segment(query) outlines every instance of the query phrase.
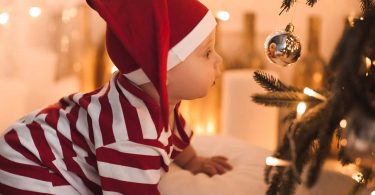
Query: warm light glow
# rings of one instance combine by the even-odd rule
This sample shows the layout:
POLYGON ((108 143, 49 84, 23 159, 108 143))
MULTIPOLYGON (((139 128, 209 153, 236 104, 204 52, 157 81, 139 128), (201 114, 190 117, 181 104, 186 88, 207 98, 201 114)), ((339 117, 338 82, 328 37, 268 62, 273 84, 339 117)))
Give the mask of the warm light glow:
POLYGON ((372 63, 370 58, 366 57, 365 58, 366 68, 369 69, 370 68, 372 63))
POLYGON ((309 96, 314 97, 321 100, 325 101, 326 99, 327 98, 322 95, 307 87, 304 88, 304 93, 309 96))
POLYGON ((118 68, 114 65, 112 65, 111 72, 112 74, 116 72, 117 70, 118 72, 118 68))
POLYGON ((347 121, 344 119, 340 121, 340 127, 342 128, 346 128, 347 126, 347 121))
POLYGON ((322 81, 323 77, 323 75, 321 73, 317 72, 313 74, 313 78, 314 82, 317 82, 318 83, 322 81))
POLYGON ((266 165, 271 166, 289 166, 290 164, 290 162, 288 161, 283 160, 273 157, 269 156, 268 158, 267 156, 265 163, 266 161, 266 165))
POLYGON ((70 9, 65 9, 62 14, 62 21, 65 23, 69 22, 69 21, 77 16, 77 9, 75 8, 68 8, 70 9))
POLYGON ((305 112, 307 107, 305 103, 304 102, 300 102, 297 106, 297 114, 300 115, 304 114, 304 112, 305 112))
POLYGON ((346 139, 342 139, 341 141, 340 139, 340 145, 344 147, 347 145, 347 140, 346 139))
POLYGON ((204 134, 204 130, 203 129, 200 125, 196 125, 194 131, 195 134, 200 135, 204 134))
POLYGON ((217 18, 223 21, 228 21, 230 18, 230 13, 227 11, 226 11, 220 10, 222 11, 217 11, 216 16, 217 18))
POLYGON ((70 41, 68 36, 63 36, 60 41, 60 48, 62 52, 67 52, 69 49, 70 41))
POLYGON ((363 174, 359 172, 356 172, 358 173, 354 173, 352 176, 352 180, 353 179, 359 183, 363 183, 363 174))
POLYGON ((360 20, 364 20, 364 18, 362 17, 360 17, 360 20))
POLYGON ((9 20, 9 14, 5 12, 4 13, 0 13, 0 24, 3 25, 7 24, 9 20))
POLYGON ((36 18, 40 16, 42 12, 42 11, 40 7, 31 7, 29 10, 29 14, 31 17, 36 18))
POLYGON ((210 120, 207 125, 206 131, 208 135, 214 135, 216 133, 215 130, 215 126, 213 121, 211 120, 210 120))
POLYGON ((373 191, 372 190, 371 195, 375 195, 375 191, 373 191))

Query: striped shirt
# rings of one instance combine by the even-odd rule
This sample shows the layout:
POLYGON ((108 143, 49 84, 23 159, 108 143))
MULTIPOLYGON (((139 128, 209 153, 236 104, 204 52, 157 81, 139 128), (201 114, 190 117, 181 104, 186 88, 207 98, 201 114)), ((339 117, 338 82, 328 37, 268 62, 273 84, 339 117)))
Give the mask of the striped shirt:
POLYGON ((60 99, 56 104, 30 114, 24 117, 8 128, 0 139, 0 194, 85 194, 143 194, 160 194, 157 185, 162 175, 167 171, 170 163, 189 143, 192 132, 178 112, 178 105, 174 111, 175 119, 175 127, 173 131, 169 130, 165 131, 159 107, 154 100, 137 87, 131 84, 120 74, 116 74, 106 85, 90 93, 76 93, 60 99))

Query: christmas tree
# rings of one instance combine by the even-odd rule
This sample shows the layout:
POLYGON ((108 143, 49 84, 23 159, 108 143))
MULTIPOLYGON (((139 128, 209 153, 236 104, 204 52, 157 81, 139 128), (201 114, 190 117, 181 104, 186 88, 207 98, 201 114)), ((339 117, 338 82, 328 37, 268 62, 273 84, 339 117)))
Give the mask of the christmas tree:
MULTIPOLYGON (((312 90, 307 88, 301 89, 286 85, 271 75, 261 71, 255 72, 254 79, 268 92, 264 94, 256 94, 252 96, 254 102, 267 106, 288 107, 297 108, 297 112, 292 111, 284 120, 290 122, 282 142, 273 155, 280 163, 273 166, 267 165, 265 171, 265 180, 269 187, 267 194, 292 194, 297 183, 302 183, 301 175, 304 169, 308 171, 306 182, 307 187, 311 187, 316 183, 323 164, 330 154, 332 141, 337 137, 339 150, 338 158, 343 166, 353 163, 358 167, 357 182, 351 193, 355 194, 362 187, 366 186, 374 176, 375 164, 375 158, 374 154, 375 148, 375 3, 370 0, 361 0, 363 16, 357 19, 346 28, 329 63, 326 81, 324 88, 312 90), (305 111, 303 115, 297 113, 300 108, 305 111)), ((290 9, 295 0, 283 0, 281 13, 290 9)), ((314 0, 308 0, 307 4, 312 6, 318 1, 314 0)))

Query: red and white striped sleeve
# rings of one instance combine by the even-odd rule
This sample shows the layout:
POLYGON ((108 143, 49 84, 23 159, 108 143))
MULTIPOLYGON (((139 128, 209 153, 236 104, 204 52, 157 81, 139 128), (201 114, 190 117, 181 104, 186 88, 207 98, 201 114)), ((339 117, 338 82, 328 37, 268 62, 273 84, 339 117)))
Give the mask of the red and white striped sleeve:
POLYGON ((145 195, 153 195, 160 194, 158 190, 158 183, 162 175, 168 167, 164 162, 163 157, 168 158, 166 153, 163 149, 129 141, 120 142, 100 147, 96 151, 98 170, 101 180, 102 189, 104 194, 109 193, 117 193, 131 195, 136 195, 140 194, 145 195))
POLYGON ((183 117, 178 111, 178 107, 179 105, 178 104, 174 112, 175 116, 175 128, 172 135, 173 141, 173 149, 171 157, 173 159, 180 153, 188 146, 190 145, 190 141, 193 135, 193 132, 189 125, 188 125, 183 117))

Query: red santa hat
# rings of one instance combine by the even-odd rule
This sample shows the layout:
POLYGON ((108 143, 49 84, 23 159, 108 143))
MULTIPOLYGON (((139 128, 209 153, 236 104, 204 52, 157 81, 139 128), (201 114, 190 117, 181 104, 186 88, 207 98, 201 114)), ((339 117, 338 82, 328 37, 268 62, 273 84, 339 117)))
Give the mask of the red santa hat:
POLYGON ((166 84, 166 72, 187 58, 192 51, 209 35, 216 26, 216 22, 214 17, 206 7, 197 0, 87 0, 88 4, 100 14, 107 24, 107 32, 106 37, 108 54, 113 62, 122 74, 135 84, 140 85, 148 82, 152 82, 158 91, 160 96, 160 105, 163 116, 164 124, 168 126, 168 100, 166 84))

